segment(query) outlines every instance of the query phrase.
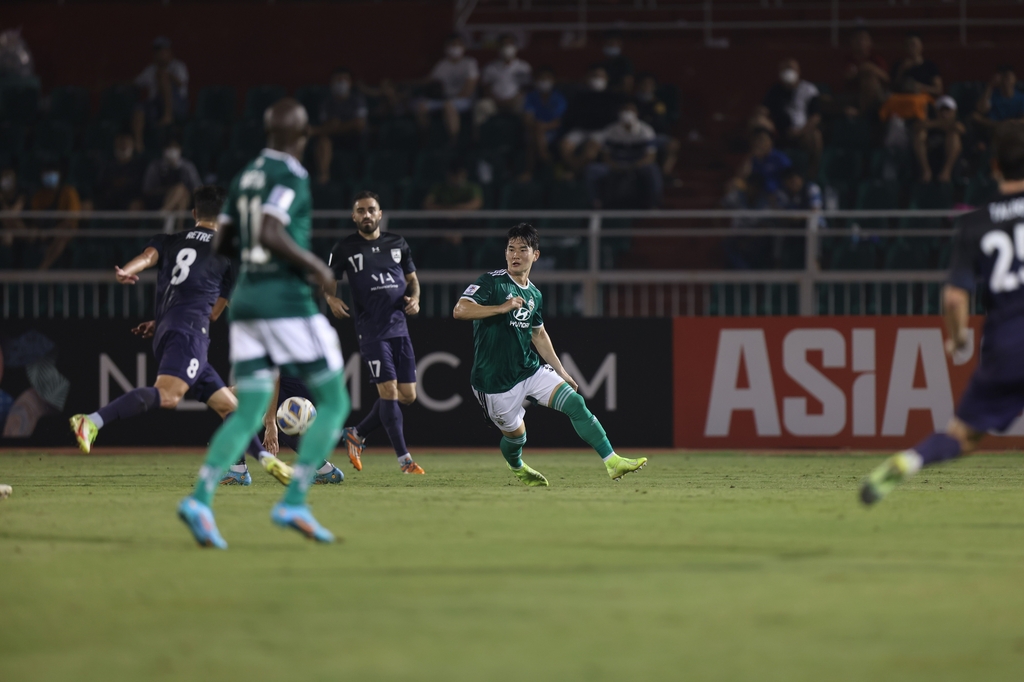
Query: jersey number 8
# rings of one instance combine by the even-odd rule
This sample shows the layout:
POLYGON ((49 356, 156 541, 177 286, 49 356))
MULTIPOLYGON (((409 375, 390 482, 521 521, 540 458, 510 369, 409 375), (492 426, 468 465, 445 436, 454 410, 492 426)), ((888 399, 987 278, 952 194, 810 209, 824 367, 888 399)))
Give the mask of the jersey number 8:
POLYGON ((244 241, 249 246, 242 250, 241 259, 244 263, 264 264, 269 261, 269 255, 259 242, 262 220, 262 201, 259 195, 250 197, 241 196, 238 200, 237 205, 244 241))
POLYGON ((187 279, 190 273, 190 267, 195 263, 197 256, 196 250, 191 248, 184 248, 177 253, 170 283, 172 285, 179 285, 187 279))

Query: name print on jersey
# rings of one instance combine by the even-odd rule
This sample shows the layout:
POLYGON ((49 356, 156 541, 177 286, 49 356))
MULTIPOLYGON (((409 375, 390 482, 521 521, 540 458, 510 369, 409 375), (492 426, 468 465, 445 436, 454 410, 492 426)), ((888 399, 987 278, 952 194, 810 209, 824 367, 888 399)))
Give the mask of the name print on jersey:
POLYGON ((191 231, 186 234, 186 239, 193 239, 198 240, 204 242, 211 242, 213 234, 212 232, 198 231, 191 231))

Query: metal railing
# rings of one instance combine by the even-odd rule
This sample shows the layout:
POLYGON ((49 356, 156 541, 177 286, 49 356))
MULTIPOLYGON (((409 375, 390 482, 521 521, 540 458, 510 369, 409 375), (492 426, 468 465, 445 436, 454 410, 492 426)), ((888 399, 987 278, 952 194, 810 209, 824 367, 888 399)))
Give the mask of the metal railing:
MULTIPOLYGON (((503 267, 503 240, 508 225, 527 219, 541 225, 542 257, 530 276, 545 295, 545 316, 694 316, 856 314, 938 314, 938 289, 946 277, 934 253, 948 242, 954 210, 920 211, 555 211, 386 211, 382 228, 403 235, 413 247, 422 288, 422 312, 429 317, 448 315, 461 292, 483 272, 503 267), (882 269, 837 262, 836 249, 880 254, 896 249, 915 258, 915 268, 882 269), (739 252, 771 269, 729 269, 721 265, 739 252), (919 256, 930 253, 931 267, 919 256)), ((187 227, 188 215, 147 212, 64 213, 53 212, 0 213, 0 219, 21 218, 26 224, 76 217, 82 226, 72 230, 33 228, 0 232, 17 240, 71 236, 72 269, 48 270, 0 269, 0 317, 131 317, 149 314, 156 276, 148 271, 137 287, 117 285, 109 269, 141 251, 147 238, 169 227, 187 227), (94 259, 82 267, 81 251, 94 259), (125 221, 137 227, 107 227, 125 221)), ((333 242, 351 234, 348 211, 314 211, 314 249, 325 259, 333 242)))

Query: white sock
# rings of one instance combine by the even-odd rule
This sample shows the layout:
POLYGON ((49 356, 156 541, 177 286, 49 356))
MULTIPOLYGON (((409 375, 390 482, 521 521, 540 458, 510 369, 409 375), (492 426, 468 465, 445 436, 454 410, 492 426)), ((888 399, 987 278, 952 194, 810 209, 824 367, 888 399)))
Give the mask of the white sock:
POLYGON ((412 462, 413 460, 410 453, 406 453, 405 455, 398 457, 398 463, 402 466, 406 465, 412 462))
POLYGON ((261 464, 268 458, 274 457, 269 452, 265 451, 261 451, 257 456, 258 460, 261 464))
POLYGON ((230 466, 230 471, 234 473, 243 473, 247 471, 247 466, 244 464, 238 465, 240 464, 235 464, 230 466))
POLYGON ((88 417, 95 425, 97 429, 101 429, 104 425, 104 421, 97 411, 88 415, 88 417))
POLYGON ((613 452, 607 456, 602 458, 603 463, 604 462, 608 462, 612 457, 616 456, 616 452, 613 452))
POLYGON ((330 462, 326 462, 322 467, 317 470, 317 474, 325 474, 329 473, 334 469, 334 465, 330 462))

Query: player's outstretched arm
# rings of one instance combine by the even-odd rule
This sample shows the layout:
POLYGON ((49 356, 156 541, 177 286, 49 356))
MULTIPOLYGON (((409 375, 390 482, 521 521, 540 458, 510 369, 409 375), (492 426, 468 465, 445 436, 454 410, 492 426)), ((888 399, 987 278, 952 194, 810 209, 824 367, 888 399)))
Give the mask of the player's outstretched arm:
POLYGON ((520 297, 514 297, 499 305, 491 306, 481 305, 468 298, 460 298, 453 311, 453 318, 460 320, 476 320, 504 314, 515 309, 522 308, 525 303, 524 299, 520 297))
POLYGON ((271 454, 276 456, 279 452, 278 431, 276 417, 280 384, 280 376, 278 376, 275 385, 273 395, 268 405, 263 421, 265 429, 265 433, 263 441, 263 447, 271 454))
POLYGON ((320 259, 312 253, 298 246, 287 232, 283 223, 272 215, 264 215, 259 237, 260 244, 285 260, 311 273, 317 285, 323 287, 335 280, 332 270, 320 259))
POLYGON ((943 316, 948 336, 945 344, 947 353, 952 357, 954 353, 963 349, 968 345, 970 292, 954 285, 946 284, 942 292, 943 308, 943 316))
POLYGON ((135 284, 138 280, 138 274, 146 269, 155 266, 159 259, 159 253, 154 247, 147 247, 142 253, 134 258, 123 268, 115 265, 115 275, 118 282, 124 284, 135 284))
POLYGON ((573 390, 578 390, 578 386, 574 379, 567 373, 560 361, 553 347, 553 344, 545 329, 542 325, 541 327, 535 327, 532 332, 532 342, 541 358, 555 370, 558 375, 562 377, 573 390))

